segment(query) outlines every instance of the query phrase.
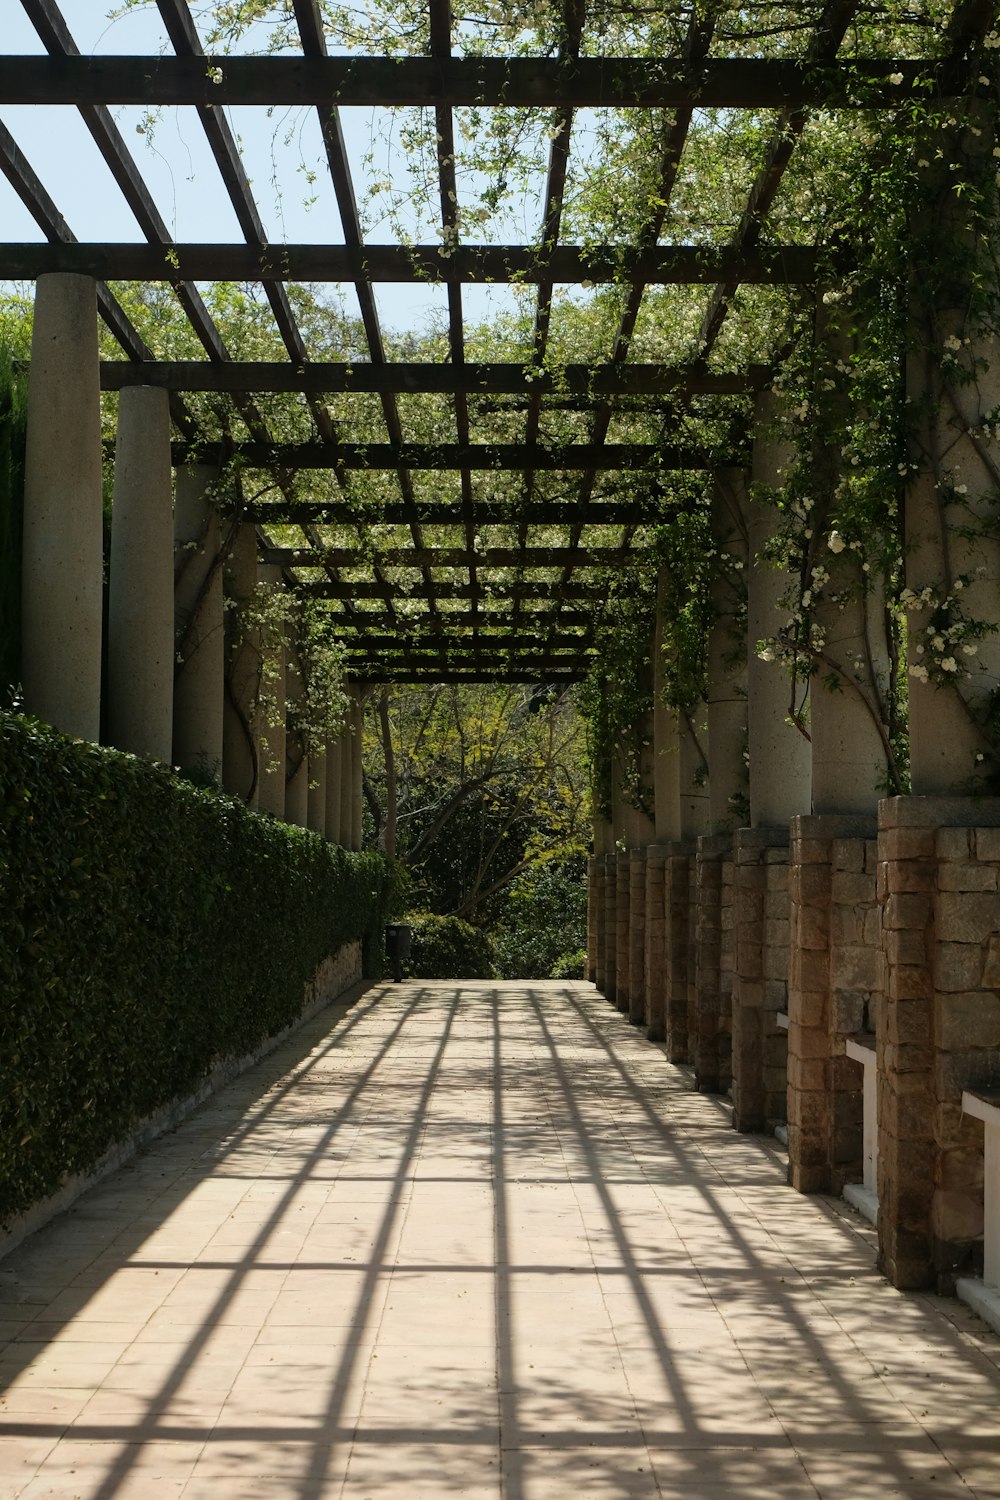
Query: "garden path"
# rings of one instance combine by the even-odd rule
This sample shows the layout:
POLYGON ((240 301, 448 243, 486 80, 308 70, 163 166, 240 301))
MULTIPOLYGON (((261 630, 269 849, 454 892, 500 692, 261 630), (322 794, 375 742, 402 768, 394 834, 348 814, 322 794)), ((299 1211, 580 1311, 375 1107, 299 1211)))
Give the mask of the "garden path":
POLYGON ((874 1270, 873 1234, 839 1203, 792 1192, 775 1142, 733 1134, 724 1101, 691 1093, 688 1078, 583 983, 415 983, 371 987, 350 1010, 327 1011, 0 1264, 0 1496, 242 1500, 541 1500, 766 1497, 770 1500, 1000 1496, 1000 1340, 954 1301, 893 1291, 874 1270))

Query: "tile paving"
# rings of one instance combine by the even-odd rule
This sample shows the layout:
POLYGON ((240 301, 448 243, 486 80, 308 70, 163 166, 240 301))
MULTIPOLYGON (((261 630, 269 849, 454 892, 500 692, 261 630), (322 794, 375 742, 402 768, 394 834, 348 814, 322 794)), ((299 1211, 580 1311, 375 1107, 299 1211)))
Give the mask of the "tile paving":
POLYGON ((954 1301, 893 1291, 875 1271, 873 1232, 840 1203, 793 1193, 775 1143, 733 1133, 724 1101, 691 1093, 688 1079, 585 984, 437 984, 377 985, 347 1011, 319 1018, 0 1263, 0 1500, 239 1497, 243 1500, 577 1500, 894 1497, 1000 1497, 1000 1339, 954 1301))

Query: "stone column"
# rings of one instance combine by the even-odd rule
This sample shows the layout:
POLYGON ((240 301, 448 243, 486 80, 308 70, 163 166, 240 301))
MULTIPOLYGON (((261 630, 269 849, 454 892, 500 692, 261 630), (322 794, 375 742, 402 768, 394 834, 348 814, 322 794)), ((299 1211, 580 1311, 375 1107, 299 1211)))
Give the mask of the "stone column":
POLYGON ((258 804, 260 781, 259 750, 259 697, 262 669, 259 632, 248 624, 245 612, 253 600, 257 586, 257 557, 255 527, 248 522, 238 526, 232 548, 223 569, 223 587, 230 606, 227 613, 224 673, 222 784, 227 792, 255 808, 258 804))
POLYGON ((313 750, 309 756, 309 778, 307 827, 327 838, 326 822, 327 802, 327 778, 328 772, 326 747, 313 750))
MULTIPOLYGON (((646 943, 646 861, 648 848, 654 836, 654 821, 644 809, 632 807, 628 811, 626 839, 629 858, 628 992, 626 1013, 633 1024, 646 1026, 647 1005, 645 961, 646 943)), ((643 730, 643 747, 640 759, 640 774, 642 794, 650 799, 655 796, 653 784, 653 730, 651 719, 643 730)))
POLYGON ((171 758, 174 666, 173 520, 169 401, 165 389, 131 386, 120 392, 112 519, 108 613, 107 734, 110 743, 130 753, 169 763, 171 758))
POLYGON ((88 277, 60 272, 39 277, 36 288, 29 388, 24 492, 22 602, 22 675, 25 709, 68 735, 97 742, 100 737, 103 581, 102 457, 96 283, 88 277))
POLYGON ((189 466, 177 470, 174 521, 175 668, 173 710, 173 763, 185 771, 201 771, 218 782, 222 777, 225 689, 223 570, 218 513, 208 495, 215 471, 207 466, 189 466))
POLYGON ((697 838, 694 948, 696 1013, 691 1030, 691 1050, 697 1088, 706 1092, 723 1092, 731 1085, 732 1003, 734 956, 733 892, 733 829, 745 821, 748 804, 747 745, 747 652, 743 614, 747 584, 748 548, 746 474, 741 468, 720 469, 714 476, 712 502, 713 533, 722 557, 712 585, 714 618, 709 632, 707 714, 711 769, 708 785, 708 831, 697 838))
POLYGON ((362 745, 363 723, 363 699, 360 689, 352 687, 351 736, 350 808, 351 812, 350 831, 350 848, 355 851, 361 851, 363 839, 363 749, 362 745))
POLYGON ((332 843, 343 844, 341 816, 343 769, 343 736, 342 731, 337 737, 329 741, 327 747, 326 808, 326 837, 332 843))
MULTIPOLYGON (((734 849, 736 961, 733 989, 732 1051, 734 1124, 740 1131, 757 1131, 785 1118, 787 1035, 777 1018, 787 1014, 788 932, 788 847, 790 818, 811 809, 810 743, 787 722, 791 686, 782 667, 758 655, 757 643, 774 637, 787 620, 780 600, 789 580, 760 559, 777 521, 776 508, 759 501, 748 502, 748 530, 751 564, 748 573, 748 715, 750 828, 737 831, 734 849)), ((752 475, 758 484, 780 489, 790 452, 771 438, 766 427, 777 415, 773 395, 759 397, 752 475)))
POLYGON ((616 1003, 617 989, 617 852, 612 848, 604 857, 603 884, 605 899, 605 916, 604 920, 605 946, 604 984, 601 992, 610 1003, 616 1003))
POLYGON ((588 864, 588 977, 603 994, 606 981, 607 947, 606 908, 606 856, 610 848, 612 837, 610 820, 597 814, 594 819, 593 855, 588 864))
POLYGON ((285 638, 285 690, 286 712, 285 737, 285 821, 296 826, 304 827, 308 825, 308 791, 310 772, 304 733, 300 721, 304 706, 306 689, 298 653, 298 646, 294 628, 290 626, 285 638))
MULTIPOLYGON (((286 673, 285 644, 281 632, 274 630, 270 641, 262 645, 258 726, 258 810, 280 819, 285 818, 286 770, 286 673)), ((259 580, 269 591, 283 588, 281 569, 274 564, 258 567, 259 580)))

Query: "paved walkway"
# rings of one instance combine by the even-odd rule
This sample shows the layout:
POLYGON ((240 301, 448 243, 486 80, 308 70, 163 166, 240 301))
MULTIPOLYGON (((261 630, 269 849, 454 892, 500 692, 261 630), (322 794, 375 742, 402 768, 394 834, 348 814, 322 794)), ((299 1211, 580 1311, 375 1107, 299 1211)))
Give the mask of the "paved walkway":
POLYGON ((333 1027, 322 1018, 0 1264, 3 1399, 0 1403, 0 1496, 281 1500, 522 1500, 765 1497, 770 1500, 1000 1496, 1000 1340, 954 1302, 896 1293, 874 1272, 872 1234, 838 1204, 793 1193, 774 1143, 733 1134, 721 1102, 688 1092, 685 1078, 585 984, 387 984, 371 991, 333 1027))

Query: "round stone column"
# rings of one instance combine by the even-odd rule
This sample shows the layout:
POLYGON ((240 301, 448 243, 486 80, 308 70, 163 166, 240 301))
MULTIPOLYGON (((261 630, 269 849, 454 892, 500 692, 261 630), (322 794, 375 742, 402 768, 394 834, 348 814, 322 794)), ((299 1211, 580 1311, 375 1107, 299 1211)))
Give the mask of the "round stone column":
POLYGON ((285 744, 286 758, 285 821, 304 828, 308 823, 308 807, 309 759, 305 746, 303 732, 296 721, 305 700, 305 683, 299 660, 294 630, 290 627, 285 640, 285 677, 286 711, 285 744))
POLYGON ((325 747, 316 749, 309 754, 309 775, 307 825, 311 830, 326 838, 327 782, 327 753, 325 747))
POLYGON ((707 718, 712 773, 708 784, 709 824, 713 832, 744 822, 738 811, 747 798, 748 780, 745 756, 747 740, 747 661, 745 633, 739 623, 745 595, 748 555, 746 476, 743 469, 729 468, 715 472, 713 484, 712 505, 713 532, 723 561, 712 584, 714 619, 709 632, 707 718))
POLYGON ((259 766, 258 698, 262 671, 259 632, 249 626, 245 612, 253 599, 257 585, 257 553, 255 527, 244 522, 239 527, 223 571, 224 589, 231 606, 227 615, 224 671, 222 780, 224 789, 254 807, 258 805, 260 779, 259 766))
MULTIPOLYGON (((787 575, 762 560, 763 549, 776 530, 778 514, 774 507, 754 500, 748 501, 748 535, 751 565, 748 571, 748 667, 747 671, 750 809, 752 826, 786 826, 793 815, 811 811, 811 758, 809 741, 789 722, 790 681, 782 665, 758 657, 757 642, 773 638, 787 621, 787 612, 779 602, 788 584, 787 575)), ((753 461, 754 482, 779 489, 791 460, 791 452, 765 431, 776 415, 776 400, 770 392, 758 396, 753 461)))
POLYGON ((120 393, 112 519, 108 616, 107 729, 109 742, 123 750, 153 759, 171 761, 174 666, 173 527, 169 405, 166 390, 150 387, 128 387, 120 393))
POLYGON ((58 272, 40 277, 36 288, 27 417, 22 562, 22 675, 25 709, 66 734, 96 742, 100 737, 103 563, 102 471, 98 324, 95 280, 84 276, 58 272))
POLYGON ((327 839, 333 843, 339 844, 343 843, 341 823, 342 779, 342 735, 338 736, 327 743, 326 758, 326 814, 325 831, 327 839))
POLYGON ((363 838, 363 748, 362 743, 363 721, 363 702, 359 690, 354 690, 354 701, 351 713, 351 838, 350 847, 356 851, 361 851, 363 838))
MULTIPOLYGON (((262 648, 260 707, 258 719, 258 775, 259 783, 258 806, 260 810, 282 820, 285 816, 286 774, 286 677, 285 646, 277 631, 273 631, 274 640, 262 648)), ((265 565, 258 568, 259 579, 268 589, 277 590, 283 587, 281 568, 275 565, 265 565)))
POLYGON ((223 580, 219 518, 208 492, 216 471, 208 466, 189 466, 177 470, 174 520, 176 664, 174 683, 173 730, 173 762, 183 770, 204 772, 218 781, 222 778, 225 700, 223 580))

